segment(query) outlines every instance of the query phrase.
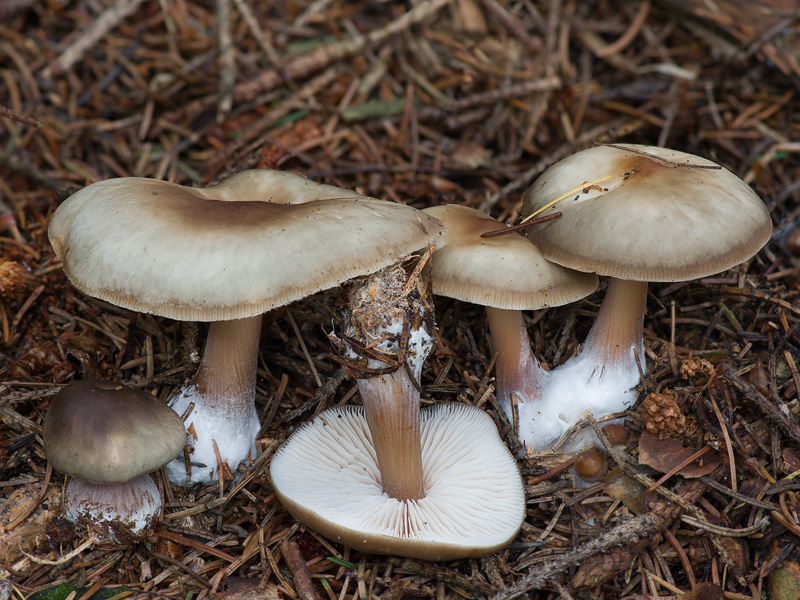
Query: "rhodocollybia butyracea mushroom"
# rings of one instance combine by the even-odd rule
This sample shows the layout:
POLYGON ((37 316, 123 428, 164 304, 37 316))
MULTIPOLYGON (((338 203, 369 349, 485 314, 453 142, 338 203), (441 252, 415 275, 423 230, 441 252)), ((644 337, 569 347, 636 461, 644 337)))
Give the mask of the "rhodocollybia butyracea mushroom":
POLYGON ((581 299, 595 290, 598 284, 597 276, 568 269, 546 260, 536 246, 527 238, 516 233, 484 238, 481 234, 503 230, 503 224, 478 210, 458 205, 444 205, 424 210, 442 221, 448 228, 431 256, 433 293, 484 306, 497 359, 495 365, 497 398, 520 439, 529 443, 533 436, 531 429, 543 402, 541 396, 549 375, 540 365, 533 353, 521 310, 536 310, 551 306, 558 306, 581 299))
POLYGON ((195 378, 170 403, 180 415, 194 405, 186 420, 190 463, 188 470, 181 458, 168 465, 169 478, 176 483, 207 482, 218 478, 218 461, 232 468, 255 457, 259 421, 255 406, 256 365, 262 313, 386 266, 433 241, 442 232, 442 225, 430 216, 403 205, 365 197, 355 192, 316 183, 296 174, 263 169, 243 172, 203 190, 144 178, 124 178, 97 182, 72 195, 56 210, 49 228, 50 241, 72 283, 84 292, 126 308, 181 320, 210 322, 204 356, 195 378))
POLYGON ((274 489, 286 508, 297 518, 327 536, 359 550, 437 560, 474 556, 498 550, 513 538, 524 519, 524 493, 517 465, 503 444, 491 419, 480 410, 467 405, 445 404, 420 410, 419 380, 423 362, 433 344, 428 330, 432 323, 426 289, 415 273, 409 280, 402 266, 396 265, 356 282, 348 291, 344 330, 332 338, 357 382, 364 407, 343 407, 324 411, 295 433, 273 458, 270 471, 274 489))
POLYGON ((388 495, 399 500, 418 499, 424 495, 421 461, 420 412, 420 378, 424 362, 432 347, 433 341, 430 331, 433 319, 425 298, 420 295, 417 287, 409 287, 405 270, 399 263, 347 286, 342 336, 331 335, 331 339, 349 363, 349 371, 356 379, 373 442, 384 489, 388 495))
POLYGON ((61 389, 53 398, 43 421, 43 438, 46 457, 54 469, 70 476, 63 495, 67 518, 73 521, 87 520, 104 531, 106 537, 116 539, 120 527, 137 534, 149 526, 158 514, 162 504, 158 488, 149 473, 158 469, 180 454, 185 442, 185 430, 179 415, 147 393, 113 382, 93 380, 74 381, 61 389))
POLYGON ((550 412, 534 427, 548 433, 533 440, 538 448, 551 444, 589 408, 596 418, 626 409, 636 397, 631 389, 640 381, 640 370, 645 368, 642 330, 649 281, 666 282, 700 278, 723 271, 750 259, 771 237, 771 220, 766 206, 747 184, 724 168, 702 157, 658 147, 627 144, 592 147, 558 162, 543 173, 526 193, 522 214, 530 217, 554 211, 562 213, 561 218, 531 229, 528 233, 547 259, 569 268, 609 276, 605 298, 580 354, 553 371, 547 391, 550 412))

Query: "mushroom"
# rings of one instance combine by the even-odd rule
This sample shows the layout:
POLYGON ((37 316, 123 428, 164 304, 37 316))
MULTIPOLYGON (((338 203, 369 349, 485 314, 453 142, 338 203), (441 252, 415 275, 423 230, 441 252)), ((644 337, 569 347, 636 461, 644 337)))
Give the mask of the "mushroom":
POLYGON ((643 325, 648 281, 665 282, 701 278, 730 268, 752 257, 771 237, 771 220, 766 206, 747 184, 724 168, 702 157, 658 147, 627 144, 592 147, 558 162, 543 173, 525 194, 523 214, 529 217, 558 210, 563 217, 532 229, 528 233, 547 259, 569 268, 610 277, 605 298, 580 354, 553 370, 546 393, 550 410, 535 428, 553 433, 536 438, 536 447, 548 446, 589 408, 596 418, 623 410, 636 399, 632 389, 640 381, 640 369, 644 370, 643 325))
POLYGON ((608 425, 604 425, 601 429, 603 433, 607 438, 609 442, 612 446, 623 445, 628 441, 630 434, 627 428, 621 423, 609 423, 608 425))
POLYGON ((524 519, 524 495, 519 471, 488 416, 475 408, 456 405, 420 411, 420 375, 424 360, 432 346, 432 319, 420 263, 409 278, 399 263, 351 284, 346 296, 343 332, 329 337, 345 358, 346 367, 356 378, 364 407, 325 410, 310 423, 297 431, 274 457, 270 469, 274 489, 286 507, 295 517, 333 539, 360 550, 438 560, 478 555, 494 551, 511 540, 524 519))
POLYGON ((162 506, 158 487, 149 474, 179 455, 184 445, 186 435, 183 423, 177 414, 148 393, 113 382, 93 380, 74 381, 61 389, 53 398, 44 419, 42 435, 46 457, 54 469, 70 476, 63 495, 67 518, 76 523, 83 518, 101 529, 106 537, 116 539, 120 527, 139 534, 154 521, 162 506))
POLYGON ((484 306, 497 359, 496 364, 496 395, 504 411, 512 423, 519 438, 529 445, 534 437, 533 424, 541 409, 541 395, 549 374, 539 364, 533 353, 521 311, 561 305, 581 299, 595 290, 598 284, 598 276, 567 269, 545 259, 537 247, 527 238, 515 233, 482 239, 481 234, 502 229, 504 225, 479 210, 457 205, 447 205, 424 209, 427 213, 442 221, 448 228, 431 256, 433 293, 484 306))
POLYGON ((284 507, 296 518, 329 538, 361 551, 383 554, 392 554, 427 560, 448 560, 483 555, 496 551, 509 543, 517 533, 525 516, 524 490, 516 463, 500 439, 493 422, 485 412, 467 405, 444 402, 421 410, 421 460, 424 495, 415 499, 401 499, 386 493, 373 442, 374 437, 362 407, 344 406, 325 410, 295 432, 273 457, 270 470, 273 487, 284 507))
POLYGON ((191 470, 179 459, 167 466, 170 479, 176 483, 207 482, 218 478, 218 463, 233 467, 255 457, 259 422, 254 403, 258 344, 262 313, 334 286, 350 278, 375 271, 428 244, 443 231, 437 220, 407 206, 365 197, 351 191, 316 183, 294 173, 265 170, 245 171, 203 190, 145 178, 120 178, 94 183, 71 196, 55 211, 49 229, 50 241, 70 280, 81 291, 123 307, 175 319, 210 321, 203 359, 194 380, 169 403, 179 415, 191 411, 187 419, 191 470))
MULTIPOLYGON (((424 362, 433 345, 428 326, 434 321, 426 299, 408 277, 402 265, 397 263, 378 272, 350 283, 344 293, 344 323, 341 338, 332 333, 329 337, 341 355, 346 356, 346 368, 356 379, 375 447, 376 459, 381 472, 383 488, 389 496, 403 500, 413 500, 424 496, 421 455, 419 382, 424 362)), ((429 293, 419 279, 424 294, 429 293)))

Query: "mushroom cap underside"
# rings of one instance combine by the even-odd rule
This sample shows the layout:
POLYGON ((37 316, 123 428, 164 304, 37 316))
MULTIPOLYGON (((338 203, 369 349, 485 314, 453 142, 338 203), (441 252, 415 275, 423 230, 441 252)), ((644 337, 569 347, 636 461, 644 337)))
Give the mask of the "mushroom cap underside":
POLYGON ((383 492, 370 432, 362 408, 348 406, 325 410, 296 432, 272 459, 270 474, 276 493, 287 510, 296 518, 329 538, 361 551, 405 556, 429 560, 445 560, 489 554, 508 544, 520 528, 525 512, 524 490, 516 463, 500 439, 493 421, 480 409, 460 404, 441 404, 421 410, 420 420, 425 497, 418 500, 398 501, 383 492))
POLYGON ((50 241, 72 283, 85 293, 129 309, 182 320, 214 321, 250 317, 334 286, 350 278, 374 272, 433 242, 444 230, 437 220, 405 205, 365 197, 351 191, 312 182, 299 175, 275 170, 245 171, 210 188, 198 189, 146 178, 122 178, 97 182, 72 195, 56 210, 49 228, 50 241))
POLYGON ((562 212, 562 218, 530 228, 529 235, 548 259, 573 269, 626 279, 645 281, 677 281, 702 277, 723 271, 750 258, 768 241, 771 234, 771 220, 767 207, 749 186, 729 171, 710 161, 694 155, 658 147, 627 144, 623 147, 597 146, 577 153, 548 168, 526 192, 522 215, 527 216, 569 192, 565 198, 541 213, 562 212))

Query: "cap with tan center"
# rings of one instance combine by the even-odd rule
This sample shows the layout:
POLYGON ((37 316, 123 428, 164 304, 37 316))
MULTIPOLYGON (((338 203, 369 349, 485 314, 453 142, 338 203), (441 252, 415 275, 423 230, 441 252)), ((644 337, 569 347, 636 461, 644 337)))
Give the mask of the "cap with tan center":
POLYGON ((523 216, 530 215, 549 203, 572 192, 540 215, 561 211, 562 218, 532 228, 528 234, 548 259, 573 269, 637 281, 672 281, 699 278, 726 270, 750 258, 767 242, 771 234, 771 219, 766 206, 748 185, 729 171, 704 158, 678 151, 652 146, 626 144, 611 146, 598 146, 577 153, 553 165, 538 178, 524 196, 523 216))
POLYGON ((126 308, 182 320, 217 321, 253 316, 333 286, 345 280, 378 270, 432 242, 444 229, 434 218, 407 206, 366 197, 337 187, 319 184, 294 173, 266 170, 244 171, 210 188, 198 189, 146 178, 123 178, 97 182, 72 195, 56 210, 49 228, 50 241, 70 280, 83 292, 126 308))
POLYGON ((343 406, 324 411, 292 435, 273 457, 270 472, 273 487, 285 508, 296 518, 329 538, 361 551, 405 556, 429 560, 447 560, 489 554, 508 544, 520 528, 525 515, 525 494, 517 465, 502 442, 490 417, 480 410, 468 405, 443 403, 421 410, 422 467, 425 496, 416 500, 398 500, 384 493, 370 432, 363 409, 359 407, 343 406))
POLYGON ((495 308, 518 310, 558 306, 581 299, 594 291, 598 284, 597 276, 564 268, 545 259, 537 247, 527 238, 515 233, 482 239, 481 234, 502 229, 503 224, 478 210, 458 205, 444 205, 423 210, 444 223, 449 228, 439 241, 432 256, 433 290, 436 294, 495 308))
POLYGON ((43 421, 43 437, 46 456, 55 470, 101 484, 122 483, 158 469, 180 454, 186 438, 183 422, 178 414, 149 394, 114 382, 94 380, 83 380, 70 383, 55 395, 43 421))

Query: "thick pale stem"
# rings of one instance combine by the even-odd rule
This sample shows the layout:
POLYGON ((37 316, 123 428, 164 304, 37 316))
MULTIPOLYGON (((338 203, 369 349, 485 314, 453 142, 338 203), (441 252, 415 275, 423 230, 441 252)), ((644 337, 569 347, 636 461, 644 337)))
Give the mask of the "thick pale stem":
POLYGON ((201 364, 193 381, 197 391, 197 396, 210 404, 209 408, 216 408, 224 411, 249 412, 254 403, 259 340, 262 316, 258 315, 253 317, 235 320, 212 322, 209 327, 208 336, 201 364), (225 402, 226 406, 216 406, 220 402, 225 402))
MULTIPOLYGON (((615 279, 611 279, 597 318, 587 338, 582 352, 548 374, 548 382, 536 410, 529 413, 527 420, 521 414, 519 438, 530 448, 542 450, 550 446, 589 410, 597 418, 623 410, 635 401, 636 395, 633 390, 640 378, 636 354, 644 370, 642 329, 647 290, 647 283, 615 279)), ((570 441, 569 448, 582 448, 589 438, 580 435, 570 441)))
POLYGON ((532 352, 530 342, 521 311, 517 310, 508 310, 486 307, 486 311, 493 343, 498 356, 496 363, 497 397, 503 404, 510 401, 510 394, 515 393, 522 402, 533 401, 540 397, 542 384, 547 372, 543 370, 532 352))
MULTIPOLYGON (((422 467, 420 420, 420 395, 417 386, 424 361, 432 347, 432 339, 426 328, 427 304, 418 297, 418 288, 408 285, 408 277, 401 264, 397 263, 354 283, 347 292, 348 309, 344 321, 345 341, 337 340, 346 355, 354 358, 360 356, 347 339, 354 339, 365 348, 371 348, 396 358, 402 365, 392 373, 357 379, 374 447, 383 490, 389 496, 400 501, 417 500, 425 496, 422 467)), ((388 363, 376 358, 364 357, 367 369, 383 369, 388 363)))
POLYGON ((596 320, 586 340, 583 351, 583 355, 596 357, 596 363, 612 367, 630 367, 633 362, 635 368, 634 350, 638 353, 639 359, 644 365, 643 348, 643 322, 646 304, 647 283, 613 278, 609 280, 606 294, 596 320))
POLYGON ((134 533, 139 533, 153 522, 161 509, 162 503, 158 487, 149 474, 143 474, 128 482, 107 484, 99 484, 74 476, 70 478, 66 488, 64 500, 66 517, 75 523, 82 517, 86 517, 104 532, 104 537, 115 539, 113 528, 108 526, 112 520, 117 519, 134 533))
POLYGON ((182 456, 168 464, 167 471, 171 481, 184 485, 190 482, 209 482, 218 478, 218 463, 226 463, 233 471, 242 462, 255 458, 255 440, 260 426, 255 406, 255 400, 258 348, 262 317, 258 316, 243 319, 211 323, 201 365, 192 383, 170 401, 170 406, 179 414, 183 414, 193 402, 195 408, 185 421, 191 447, 191 468, 188 472, 182 456))
POLYGON ((390 497, 403 501, 420 499, 425 496, 422 472, 420 426, 419 417, 420 395, 406 369, 402 367, 391 374, 357 380, 373 441, 384 490, 390 497))

